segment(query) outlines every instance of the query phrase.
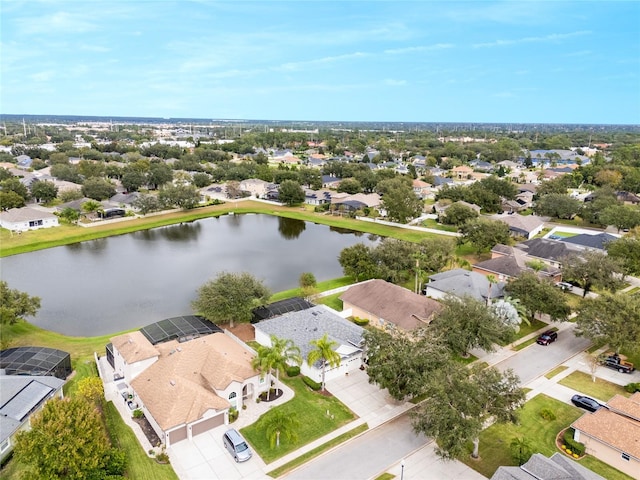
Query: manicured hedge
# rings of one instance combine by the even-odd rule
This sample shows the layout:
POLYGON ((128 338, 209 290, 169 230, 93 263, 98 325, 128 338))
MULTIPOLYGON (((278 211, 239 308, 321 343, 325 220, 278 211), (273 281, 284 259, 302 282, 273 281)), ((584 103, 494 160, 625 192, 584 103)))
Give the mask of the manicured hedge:
POLYGON ((295 377, 299 375, 300 373, 300 367, 298 366, 287 366, 286 371, 287 376, 290 377, 295 377))
POLYGON ((305 384, 315 391, 320 390, 322 386, 320 383, 316 382, 310 378, 306 376, 303 376, 302 378, 305 384))
POLYGON ((586 447, 583 443, 578 442, 573 439, 574 432, 574 428, 570 428, 565 431, 563 440, 565 445, 573 452, 580 456, 584 455, 586 447))

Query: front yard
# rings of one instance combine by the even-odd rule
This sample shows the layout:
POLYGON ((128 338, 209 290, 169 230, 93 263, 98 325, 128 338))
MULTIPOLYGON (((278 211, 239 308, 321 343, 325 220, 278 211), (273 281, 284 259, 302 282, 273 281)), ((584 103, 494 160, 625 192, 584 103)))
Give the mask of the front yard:
MULTIPOLYGON (((494 425, 481 432, 479 449, 480 459, 476 461, 469 456, 462 459, 464 463, 488 478, 492 476, 499 466, 518 465, 512 458, 510 452, 510 442, 516 437, 526 439, 530 444, 533 452, 549 456, 560 451, 556 448, 555 439, 557 434, 585 413, 578 408, 542 394, 539 394, 525 404, 520 413, 520 425, 494 425), (539 413, 545 409, 550 410, 555 416, 555 420, 544 420, 539 413)), ((630 480, 628 476, 592 457, 587 456, 579 462, 609 480, 630 480)), ((471 453, 471 445, 468 452, 471 453)))
POLYGON ((280 447, 271 448, 265 430, 265 426, 268 419, 276 410, 269 411, 261 417, 257 422, 242 429, 241 432, 264 461, 268 464, 281 457, 329 433, 355 419, 356 415, 336 398, 313 391, 303 382, 301 376, 289 379, 285 378, 281 379, 285 384, 294 390, 295 396, 292 400, 278 407, 277 411, 283 412, 298 419, 300 425, 297 429, 298 440, 294 442, 289 442, 282 437, 280 447))

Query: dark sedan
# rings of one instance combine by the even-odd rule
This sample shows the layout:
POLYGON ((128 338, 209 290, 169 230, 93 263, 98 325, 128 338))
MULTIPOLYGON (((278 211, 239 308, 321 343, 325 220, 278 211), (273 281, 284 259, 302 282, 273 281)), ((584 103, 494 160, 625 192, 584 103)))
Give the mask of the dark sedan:
POLYGON ((576 406, 584 409, 588 411, 593 412, 597 411, 600 408, 604 406, 594 399, 586 396, 575 394, 571 399, 572 403, 576 406))
POLYGON ((550 331, 546 331, 539 336, 536 341, 539 345, 543 345, 546 346, 556 341, 558 336, 557 332, 552 330, 548 330, 550 331))

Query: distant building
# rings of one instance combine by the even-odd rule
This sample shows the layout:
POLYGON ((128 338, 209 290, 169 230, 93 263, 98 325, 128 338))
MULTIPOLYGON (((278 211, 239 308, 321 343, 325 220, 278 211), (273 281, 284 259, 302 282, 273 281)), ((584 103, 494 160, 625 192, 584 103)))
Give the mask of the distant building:
POLYGON ((8 210, 0 213, 0 227, 19 232, 59 226, 58 218, 56 215, 29 207, 21 207, 8 210))

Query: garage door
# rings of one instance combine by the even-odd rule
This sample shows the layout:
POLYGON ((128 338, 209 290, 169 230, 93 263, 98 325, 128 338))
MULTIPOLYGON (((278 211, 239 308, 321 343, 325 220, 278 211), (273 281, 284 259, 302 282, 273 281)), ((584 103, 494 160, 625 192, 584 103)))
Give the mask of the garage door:
POLYGON ((169 432, 169 444, 172 445, 180 441, 187 439, 187 427, 185 426, 183 427, 169 432))
POLYGON ((202 433, 224 424, 224 414, 221 414, 202 421, 196 424, 192 424, 192 437, 202 433))

